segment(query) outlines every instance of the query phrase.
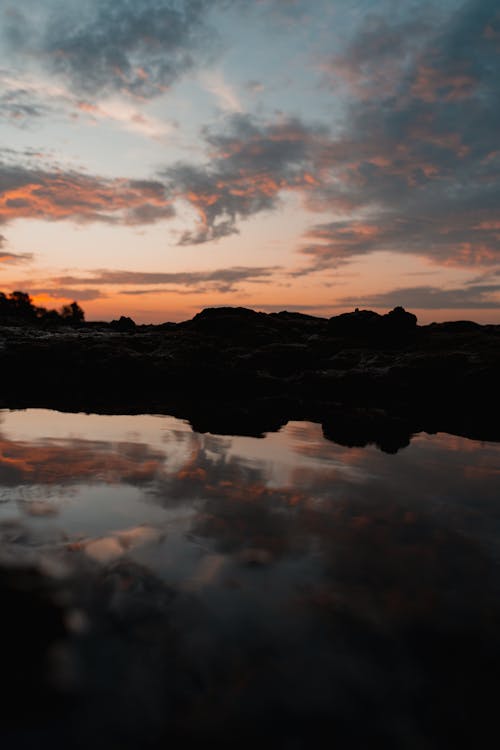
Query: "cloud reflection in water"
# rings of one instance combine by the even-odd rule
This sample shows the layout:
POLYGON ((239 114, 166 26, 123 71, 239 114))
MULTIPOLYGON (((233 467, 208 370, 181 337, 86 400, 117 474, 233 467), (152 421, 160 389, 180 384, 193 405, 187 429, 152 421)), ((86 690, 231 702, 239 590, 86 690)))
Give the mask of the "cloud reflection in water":
MULTIPOLYGON (((68 666, 64 672, 50 650, 47 670, 57 698, 48 731, 56 748, 61 737, 75 747, 117 742, 117 724, 122 747, 156 747, 168 740, 190 743, 217 741, 223 748, 236 734, 242 747, 269 740, 279 747, 322 747, 320 735, 327 729, 330 742, 374 743, 386 747, 445 747, 450 738, 471 737, 489 726, 493 679, 500 662, 498 587, 498 447, 444 435, 415 437, 410 447, 394 456, 369 448, 346 448, 324 440, 319 425, 295 422, 261 440, 193 433, 186 424, 170 418, 67 415, 45 412, 4 412, 0 442, 1 524, 2 556, 38 570, 33 588, 47 586, 67 629, 58 642, 68 666), (67 726, 58 709, 62 694, 72 704, 72 726, 67 726)), ((17 578, 7 576, 3 589, 14 597, 17 578)), ((29 699, 23 711, 38 720, 29 699)), ((38 678, 44 685, 47 677, 40 666, 38 678)))

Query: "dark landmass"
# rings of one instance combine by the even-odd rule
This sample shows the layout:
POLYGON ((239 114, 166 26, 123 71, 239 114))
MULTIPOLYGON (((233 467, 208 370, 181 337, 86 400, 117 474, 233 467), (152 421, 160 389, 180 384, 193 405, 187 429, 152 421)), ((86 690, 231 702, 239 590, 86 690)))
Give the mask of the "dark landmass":
POLYGON ((165 413, 189 420, 195 430, 219 433, 257 435, 277 429, 290 420, 309 420, 322 423, 325 437, 345 445, 362 446, 372 442, 390 453, 408 444, 413 433, 443 431, 476 439, 499 440, 500 325, 480 325, 467 320, 419 326, 415 316, 398 307, 384 316, 364 309, 326 319, 292 312, 264 313, 242 308, 208 308, 186 322, 139 326, 126 316, 110 323, 85 323, 82 308, 69 306, 62 321, 45 314, 20 317, 0 315, 0 363, 2 378, 0 405, 5 408, 41 407, 104 413, 165 413))

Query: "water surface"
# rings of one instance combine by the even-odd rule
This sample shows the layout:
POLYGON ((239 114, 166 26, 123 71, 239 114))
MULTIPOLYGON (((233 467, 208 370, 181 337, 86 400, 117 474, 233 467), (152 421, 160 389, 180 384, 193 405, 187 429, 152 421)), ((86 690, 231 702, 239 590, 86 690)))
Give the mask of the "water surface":
POLYGON ((318 424, 293 422, 261 439, 194 433, 186 422, 163 416, 102 416, 32 410, 0 412, 0 561, 5 571, 29 571, 29 582, 19 595, 14 572, 2 585, 22 603, 9 622, 16 646, 9 645, 14 687, 4 732, 6 747, 37 747, 41 736, 53 747, 163 747, 167 742, 251 746, 256 742, 287 748, 375 745, 386 748, 442 748, 491 728, 496 703, 495 674, 500 663, 499 552, 500 446, 441 434, 415 436, 409 447, 392 456, 373 448, 346 448, 325 440, 318 424), (24 649, 38 623, 45 629, 40 646, 24 649), (28 668, 36 689, 26 692, 19 674, 28 668), (57 625, 46 625, 47 601, 57 611, 57 625), (50 695, 50 705, 38 711, 37 680, 40 694, 50 695))

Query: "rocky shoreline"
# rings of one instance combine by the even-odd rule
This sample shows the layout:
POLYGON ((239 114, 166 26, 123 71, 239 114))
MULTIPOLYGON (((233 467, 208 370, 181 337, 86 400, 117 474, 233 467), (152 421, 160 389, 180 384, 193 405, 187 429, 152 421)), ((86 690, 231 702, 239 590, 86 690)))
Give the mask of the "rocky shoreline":
POLYGON ((372 442, 391 453, 408 444, 414 432, 446 432, 476 439, 500 440, 498 385, 500 378, 500 325, 484 325, 463 321, 418 326, 415 316, 398 307, 386 315, 360 310, 326 319, 290 312, 268 314, 241 308, 208 308, 186 322, 137 327, 129 318, 105 323, 83 323, 70 327, 0 325, 1 408, 41 407, 102 413, 160 413, 187 419, 197 431, 254 435, 275 430, 290 420, 305 419, 322 423, 327 438, 345 445, 365 445, 372 442))

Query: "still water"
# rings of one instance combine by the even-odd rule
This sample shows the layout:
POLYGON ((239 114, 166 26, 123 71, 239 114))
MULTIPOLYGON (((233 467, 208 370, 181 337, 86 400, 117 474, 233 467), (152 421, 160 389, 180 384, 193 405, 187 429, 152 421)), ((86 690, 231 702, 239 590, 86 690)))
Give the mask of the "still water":
POLYGON ((102 416, 31 410, 0 412, 0 588, 12 605, 2 643, 12 694, 0 728, 2 747, 194 747, 213 742, 220 746, 292 748, 323 747, 443 748, 462 740, 475 742, 494 725, 500 648, 500 446, 442 434, 414 436, 410 446, 391 456, 373 447, 347 448, 325 440, 320 425, 295 421, 261 439, 195 433, 186 422, 166 416, 102 416))

